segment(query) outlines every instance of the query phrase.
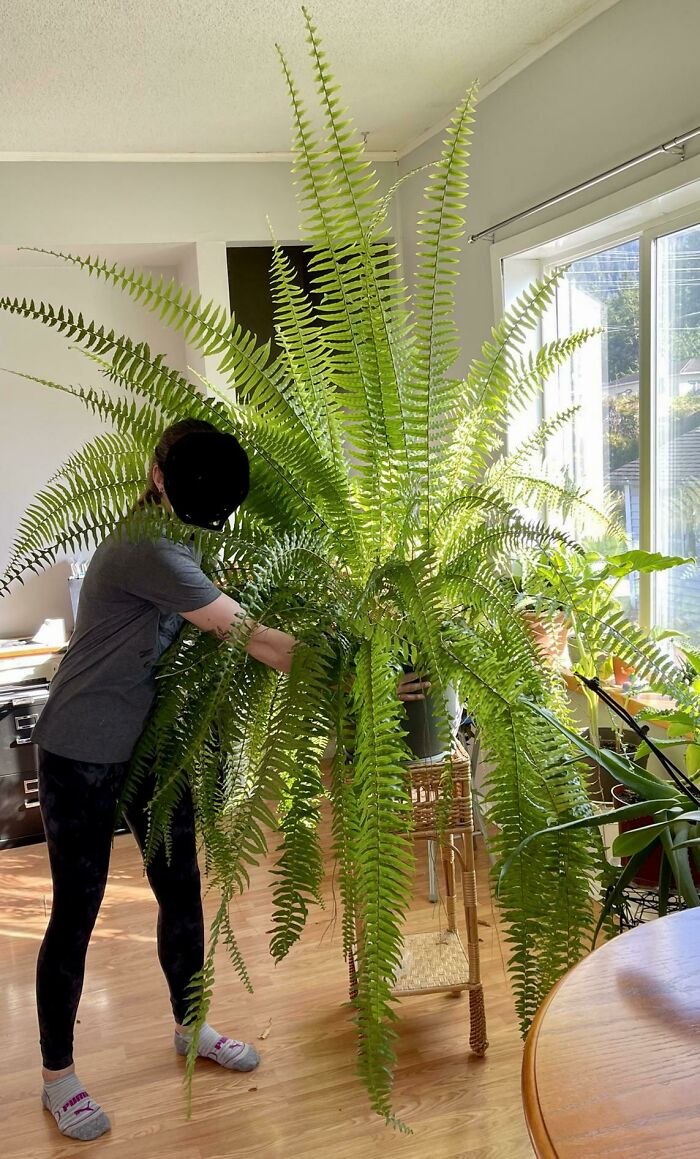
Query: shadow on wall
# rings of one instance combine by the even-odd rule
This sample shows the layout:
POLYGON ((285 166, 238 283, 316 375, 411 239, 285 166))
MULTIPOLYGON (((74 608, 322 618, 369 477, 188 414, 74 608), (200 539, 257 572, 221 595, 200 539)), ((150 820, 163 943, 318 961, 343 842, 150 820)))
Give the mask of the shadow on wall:
POLYGON ((15 584, 9 593, 0 599, 0 638, 32 637, 46 618, 63 618, 68 632, 72 631, 73 621, 69 591, 70 562, 64 559, 39 575, 28 575, 23 585, 15 584))

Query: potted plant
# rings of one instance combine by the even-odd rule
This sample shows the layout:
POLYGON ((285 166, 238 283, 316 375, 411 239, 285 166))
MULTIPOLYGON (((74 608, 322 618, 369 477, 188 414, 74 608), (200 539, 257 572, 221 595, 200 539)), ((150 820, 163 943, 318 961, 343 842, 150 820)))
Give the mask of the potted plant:
POLYGON ((565 611, 557 602, 555 590, 549 587, 544 576, 540 576, 540 584, 530 586, 530 590, 526 592, 523 574, 512 576, 515 589, 520 593, 519 605, 522 617, 535 644, 544 662, 556 668, 567 669, 571 668, 571 659, 569 653, 569 639, 571 625, 565 611))
MULTIPOLYGON (((46 382, 90 409, 112 426, 72 456, 35 500, 20 526, 2 591, 67 548, 82 548, 120 524, 138 495, 148 457, 164 425, 190 414, 238 436, 251 458, 252 495, 223 534, 198 534, 204 569, 256 619, 287 629, 299 639, 290 676, 278 677, 235 648, 187 629, 164 662, 157 706, 132 763, 132 783, 149 767, 157 776, 147 857, 167 837, 172 807, 186 782, 192 787, 208 879, 220 894, 204 969, 193 985, 192 1025, 202 1026, 211 997, 217 944, 224 944, 245 985, 251 984, 236 940, 234 899, 274 835, 272 952, 279 961, 301 935, 310 906, 320 900, 323 860, 318 836, 321 797, 330 795, 346 954, 358 919, 364 928, 356 1004, 360 1071, 375 1109, 388 1118, 396 1016, 392 988, 412 886, 411 802, 406 780, 405 712, 396 697, 397 674, 409 665, 431 681, 445 747, 450 746, 446 691, 451 686, 476 720, 491 767, 489 797, 501 860, 541 826, 543 813, 569 818, 587 809, 587 796, 555 719, 569 717, 561 686, 534 646, 518 612, 510 576, 512 556, 564 542, 562 534, 522 515, 533 497, 547 495, 550 509, 570 508, 582 496, 540 478, 535 442, 504 456, 501 443, 508 419, 587 338, 582 331, 530 353, 529 340, 556 289, 556 273, 528 289, 498 324, 464 379, 452 375, 459 342, 453 311, 475 93, 472 88, 457 108, 428 181, 418 228, 416 285, 410 300, 388 221, 393 191, 383 192, 341 100, 308 14, 309 51, 324 126, 317 129, 281 54, 293 112, 295 172, 314 289, 313 299, 301 288, 281 246, 273 246, 272 291, 276 314, 277 352, 259 343, 222 309, 178 286, 95 259, 64 255, 64 260, 132 296, 219 363, 218 383, 192 382, 146 346, 58 305, 1 297, 0 308, 56 329, 104 376, 105 388, 46 382), (327 787, 318 763, 331 728, 339 739, 327 787), (551 720, 530 711, 524 693, 553 710, 551 720)), ((524 1029, 555 978, 576 960, 591 910, 588 881, 597 857, 587 833, 536 856, 516 856, 502 894, 519 1016, 524 1029)), ((617 621, 610 632, 629 635, 640 671, 657 673, 665 661, 647 638, 617 621)), ((191 528, 146 526, 142 533, 190 536, 191 528)))
MULTIPOLYGON (((595 748, 589 740, 569 728, 540 705, 533 705, 533 710, 561 732, 583 755, 602 764, 618 785, 616 791, 617 807, 606 813, 594 813, 565 822, 544 827, 524 841, 518 852, 534 841, 586 829, 597 829, 615 822, 619 827, 619 834, 612 844, 612 853, 621 859, 622 864, 604 899, 593 937, 593 946, 607 918, 621 901, 625 889, 634 882, 657 887, 658 911, 660 917, 667 912, 670 891, 673 886, 687 907, 700 906, 700 790, 686 774, 675 766, 648 737, 645 742, 646 750, 655 752, 669 777, 658 776, 626 754, 595 748)), ((511 862, 507 860, 501 871, 501 880, 507 878, 511 862)), ((601 689, 596 681, 591 681, 593 693, 601 689)), ((626 723, 634 724, 631 716, 626 723)))
MULTIPOLYGON (((627 664, 629 671, 637 671, 639 635, 658 640, 660 633, 639 633, 626 618, 618 593, 620 583, 634 572, 648 572, 665 569, 688 561, 680 558, 639 551, 603 554, 599 551, 558 545, 533 554, 525 561, 520 587, 528 592, 527 600, 541 620, 541 632, 547 632, 547 617, 570 636, 571 641, 566 648, 569 664, 560 659, 559 666, 574 669, 589 679, 611 676, 614 664, 627 664)), ((609 725, 600 726, 598 699, 582 680, 579 685, 587 703, 588 733, 594 746, 634 752, 638 740, 630 730, 621 730, 612 719, 609 725)), ((610 803, 614 784, 606 768, 588 758, 585 763, 591 768, 587 781, 592 800, 610 803)))

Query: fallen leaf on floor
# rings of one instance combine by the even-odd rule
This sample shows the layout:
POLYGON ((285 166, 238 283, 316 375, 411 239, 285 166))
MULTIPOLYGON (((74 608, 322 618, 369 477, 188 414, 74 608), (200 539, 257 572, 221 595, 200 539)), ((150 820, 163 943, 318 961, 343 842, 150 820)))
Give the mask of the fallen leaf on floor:
POLYGON ((265 1040, 270 1033, 271 1029, 271 1018, 267 1025, 262 1032, 258 1036, 259 1040, 265 1040))

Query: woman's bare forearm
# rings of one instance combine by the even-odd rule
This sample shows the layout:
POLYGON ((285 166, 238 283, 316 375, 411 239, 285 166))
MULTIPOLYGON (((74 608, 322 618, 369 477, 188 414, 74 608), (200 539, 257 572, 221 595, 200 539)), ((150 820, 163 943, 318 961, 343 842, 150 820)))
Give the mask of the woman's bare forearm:
POLYGON ((268 666, 282 672, 288 673, 291 669, 292 655, 296 642, 294 638, 282 631, 257 623, 246 616, 240 604, 223 592, 215 601, 199 610, 181 613, 183 617, 203 631, 213 633, 221 640, 234 642, 242 636, 248 635, 245 647, 249 654, 268 666))
POLYGON ((247 652, 256 659, 270 667, 287 674, 291 670, 292 658, 296 640, 288 634, 283 631, 257 624, 253 628, 246 646, 247 652))

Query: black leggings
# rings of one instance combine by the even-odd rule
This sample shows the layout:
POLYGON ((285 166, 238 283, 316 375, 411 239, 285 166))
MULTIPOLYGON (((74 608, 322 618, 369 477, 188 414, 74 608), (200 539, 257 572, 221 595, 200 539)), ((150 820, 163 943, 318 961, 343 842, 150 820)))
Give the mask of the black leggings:
MULTIPOLYGON (((53 902, 50 920, 39 954, 37 966, 37 1002, 43 1063, 48 1070, 59 1070, 72 1065, 73 1031, 84 978, 86 953, 105 890, 118 800, 127 774, 127 764, 94 764, 70 760, 42 750, 40 754, 39 794, 53 880, 53 902)), ((162 845, 146 872, 159 906, 157 931, 159 960, 167 980, 175 1021, 182 1024, 188 1007, 186 989, 194 974, 202 968, 204 957, 204 928, 192 801, 188 792, 178 803, 172 821, 172 862, 168 866, 162 845)), ((143 852, 147 823, 145 809, 154 788, 146 779, 126 811, 127 822, 143 852)))

